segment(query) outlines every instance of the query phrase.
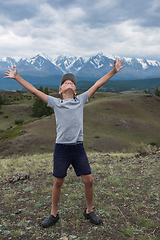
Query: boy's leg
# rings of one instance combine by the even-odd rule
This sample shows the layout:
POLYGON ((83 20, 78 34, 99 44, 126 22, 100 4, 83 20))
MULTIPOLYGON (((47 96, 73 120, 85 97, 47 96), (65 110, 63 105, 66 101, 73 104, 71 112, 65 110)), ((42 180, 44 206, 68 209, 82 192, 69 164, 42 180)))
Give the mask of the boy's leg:
POLYGON ((86 212, 89 213, 93 211, 92 207, 93 199, 93 179, 91 174, 87 175, 81 175, 83 183, 84 183, 85 189, 85 194, 87 202, 87 208, 86 212))
POLYGON ((87 202, 87 210, 84 211, 84 217, 90 220, 90 222, 97 225, 101 223, 102 223, 102 219, 97 216, 93 211, 92 205, 93 201, 93 179, 91 175, 91 174, 89 175, 81 175, 83 182, 85 186, 85 194, 87 202))
POLYGON ((61 188, 64 182, 64 178, 58 178, 54 177, 54 182, 52 190, 52 208, 51 213, 55 218, 57 215, 57 208, 60 196, 61 190, 61 188))
POLYGON ((52 207, 51 214, 48 216, 47 217, 44 221, 42 221, 41 225, 45 228, 47 228, 55 224, 59 219, 59 214, 57 212, 57 208, 60 196, 61 190, 62 184, 63 186, 64 178, 56 178, 55 176, 54 181, 52 192, 52 207))

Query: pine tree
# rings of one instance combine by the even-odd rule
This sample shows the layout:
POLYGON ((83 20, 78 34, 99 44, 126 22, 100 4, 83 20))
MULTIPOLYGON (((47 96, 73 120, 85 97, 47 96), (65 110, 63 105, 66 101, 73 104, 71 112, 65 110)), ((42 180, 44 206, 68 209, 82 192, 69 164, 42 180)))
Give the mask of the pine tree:
POLYGON ((3 101, 0 93, 0 105, 4 104, 3 103, 3 101))
MULTIPOLYGON (((47 104, 43 102, 43 101, 38 98, 37 97, 32 107, 33 115, 35 117, 43 117, 41 116, 46 115, 48 116, 52 114, 53 113, 53 109, 48 107, 47 108, 47 104)), ((48 95, 49 93, 48 88, 44 88, 46 89, 43 91, 43 87, 42 86, 38 89, 48 95)))
POLYGON ((158 90, 158 86, 155 90, 155 95, 159 97, 160 97, 160 90, 158 90))

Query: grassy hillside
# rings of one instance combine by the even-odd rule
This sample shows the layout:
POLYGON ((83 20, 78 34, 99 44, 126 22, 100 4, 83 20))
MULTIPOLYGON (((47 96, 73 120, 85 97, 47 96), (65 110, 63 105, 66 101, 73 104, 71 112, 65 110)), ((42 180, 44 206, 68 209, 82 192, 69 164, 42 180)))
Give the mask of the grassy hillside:
MULTIPOLYGON (((87 151, 117 152, 140 152, 144 151, 151 145, 155 145, 160 146, 160 140, 159 136, 160 132, 160 98, 152 95, 134 94, 127 95, 110 93, 96 93, 91 99, 89 104, 86 105, 84 109, 84 144, 87 151)), ((40 119, 35 119, 31 116, 32 112, 31 107, 34 101, 33 97, 30 93, 22 92, 5 92, 1 95, 6 99, 6 101, 10 100, 10 105, 3 105, 1 110, 0 119, 0 155, 4 156, 12 154, 25 154, 51 152, 53 151, 56 134, 55 123, 55 116, 43 117, 40 119), (24 121, 22 125, 15 124, 15 121, 20 119, 24 121), (6 94, 5 97, 2 95, 6 94)), ((57 92, 53 91, 49 91, 51 95, 57 96, 57 92)))
POLYGON ((52 154, 35 155, 22 157, 9 157, 5 159, 1 159, 0 177, 1 187, 1 220, 0 227, 1 239, 37 239, 48 240, 52 239, 57 240, 69 240, 73 239, 82 240, 104 240, 108 239, 115 240, 156 240, 160 239, 160 210, 159 212, 160 202, 159 177, 160 167, 159 163, 160 157, 160 149, 140 155, 109 154, 103 153, 88 153, 89 160, 91 164, 92 173, 94 178, 94 210, 103 219, 103 224, 97 226, 93 225, 83 217, 83 212, 86 207, 83 185, 81 179, 76 177, 73 169, 70 167, 62 189, 62 193, 59 206, 60 221, 54 226, 48 229, 42 229, 41 224, 42 220, 51 212, 51 196, 53 180, 52 171, 52 154))
POLYGON ((106 94, 97 93, 93 99, 92 99, 90 104, 86 105, 84 112, 84 126, 85 142, 88 148, 104 151, 109 151, 109 152, 117 150, 120 151, 131 151, 132 147, 137 149, 139 151, 143 144, 155 144, 160 146, 160 140, 159 136, 160 132, 160 98, 154 96, 146 95, 128 95, 106 94))
POLYGON ((33 105, 34 99, 33 95, 30 95, 32 94, 25 92, 13 91, 0 91, 0 93, 3 99, 4 103, 0 110, 0 131, 8 129, 6 128, 16 127, 15 120, 19 119, 23 119, 24 121, 24 123, 31 120, 32 121, 33 120, 31 106, 33 105))

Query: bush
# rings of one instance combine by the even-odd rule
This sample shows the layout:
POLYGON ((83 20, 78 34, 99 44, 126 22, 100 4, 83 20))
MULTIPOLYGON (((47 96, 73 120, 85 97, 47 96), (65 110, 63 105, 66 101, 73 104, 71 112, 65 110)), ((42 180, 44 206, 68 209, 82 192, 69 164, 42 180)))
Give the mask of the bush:
POLYGON ((149 94, 149 91, 145 90, 144 89, 144 93, 149 94))
POLYGON ((15 124, 20 125, 22 125, 24 121, 23 119, 17 119, 19 120, 15 120, 15 124))
POLYGON ((152 146, 156 146, 156 143, 155 142, 151 142, 150 145, 152 146))

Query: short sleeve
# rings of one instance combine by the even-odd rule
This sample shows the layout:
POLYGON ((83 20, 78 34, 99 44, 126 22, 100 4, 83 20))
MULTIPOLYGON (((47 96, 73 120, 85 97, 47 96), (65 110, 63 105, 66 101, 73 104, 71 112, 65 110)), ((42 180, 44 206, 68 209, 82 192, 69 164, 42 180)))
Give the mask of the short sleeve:
POLYGON ((89 102, 88 97, 88 92, 87 91, 83 93, 77 96, 77 97, 83 104, 84 105, 88 103, 89 102))
POLYGON ((54 109, 55 106, 57 102, 57 98, 53 97, 48 95, 47 98, 48 102, 47 107, 50 107, 54 109))

